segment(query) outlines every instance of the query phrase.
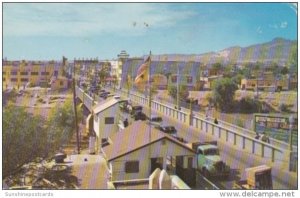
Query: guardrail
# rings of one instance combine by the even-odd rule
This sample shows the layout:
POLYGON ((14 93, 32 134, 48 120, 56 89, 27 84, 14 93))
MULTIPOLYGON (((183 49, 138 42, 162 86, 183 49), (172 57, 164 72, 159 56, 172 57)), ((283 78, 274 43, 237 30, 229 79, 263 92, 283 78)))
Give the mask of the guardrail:
MULTIPOLYGON (((213 136, 214 138, 219 139, 232 144, 243 150, 247 150, 264 158, 270 158, 272 162, 279 160, 286 160, 285 158, 287 155, 288 150, 282 149, 277 146, 263 142, 252 137, 238 130, 234 130, 228 127, 222 125, 222 123, 216 124, 212 122, 186 112, 181 111, 170 106, 156 101, 152 100, 151 104, 153 109, 165 115, 173 118, 192 127, 199 129, 204 132, 213 136)), ((76 87, 76 94, 79 98, 83 98, 83 102, 89 109, 92 108, 93 100, 91 97, 86 94, 84 94, 82 89, 76 87)), ((149 99, 140 94, 130 93, 129 94, 130 99, 135 102, 147 106, 149 99)), ((127 97, 129 92, 122 90, 118 90, 120 95, 127 97)))

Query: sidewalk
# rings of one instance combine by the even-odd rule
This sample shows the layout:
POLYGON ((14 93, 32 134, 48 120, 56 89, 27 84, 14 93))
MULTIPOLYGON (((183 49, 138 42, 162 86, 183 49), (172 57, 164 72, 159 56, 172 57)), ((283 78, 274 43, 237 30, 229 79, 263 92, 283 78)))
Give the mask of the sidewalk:
POLYGON ((69 155, 66 160, 66 161, 70 161, 69 162, 72 167, 72 175, 76 176, 78 180, 78 185, 79 189, 107 189, 107 183, 109 176, 109 174, 107 164, 104 158, 100 155, 90 155, 87 150, 82 150, 81 154, 69 155))

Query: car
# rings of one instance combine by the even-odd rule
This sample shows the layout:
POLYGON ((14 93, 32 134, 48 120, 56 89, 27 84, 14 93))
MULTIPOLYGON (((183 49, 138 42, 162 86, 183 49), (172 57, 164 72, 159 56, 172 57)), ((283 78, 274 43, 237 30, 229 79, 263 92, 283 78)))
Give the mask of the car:
POLYGON ((156 128, 165 133, 172 135, 177 134, 177 131, 175 127, 173 126, 160 126, 156 127, 156 128))
POLYGON ((139 112, 134 113, 136 114, 131 115, 132 119, 133 117, 135 121, 140 120, 144 121, 148 119, 147 118, 146 114, 144 114, 144 113, 139 111, 139 112))
POLYGON ((111 93, 107 92, 102 92, 104 93, 99 94, 99 97, 104 98, 105 98, 111 93))
POLYGON ((148 117, 148 123, 155 126, 156 127, 161 126, 163 119, 162 121, 162 117, 155 115, 150 115, 152 116, 148 117))
POLYGON ((131 115, 135 114, 137 112, 142 112, 143 108, 142 106, 130 106, 132 107, 128 109, 131 109, 129 110, 131 115))

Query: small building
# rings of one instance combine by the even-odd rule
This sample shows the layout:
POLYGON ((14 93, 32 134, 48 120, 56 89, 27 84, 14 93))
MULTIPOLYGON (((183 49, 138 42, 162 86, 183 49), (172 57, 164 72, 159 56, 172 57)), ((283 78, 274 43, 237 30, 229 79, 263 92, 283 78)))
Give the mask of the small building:
POLYGON ((109 138, 109 145, 101 149, 104 156, 108 163, 112 181, 127 180, 148 178, 153 171, 157 168, 166 170, 170 173, 178 175, 187 185, 191 186, 195 185, 195 168, 196 166, 195 151, 173 137, 158 130, 142 121, 136 121, 118 133, 114 133, 109 138))
POLYGON ((54 77, 56 78, 52 78, 50 82, 51 91, 52 90, 60 90, 69 88, 70 83, 68 78, 64 77, 54 77))
POLYGON ((277 91, 285 90, 289 90, 289 78, 286 76, 282 76, 281 78, 277 78, 273 76, 273 74, 269 72, 266 72, 259 77, 258 78, 244 79, 241 80, 241 89, 245 90, 255 90, 258 88, 259 90, 272 91, 279 90, 277 91))
POLYGON ((106 142, 107 142, 107 139, 119 130, 118 125, 121 118, 120 112, 121 113, 120 109, 119 104, 126 101, 127 100, 121 100, 114 97, 112 97, 102 102, 97 104, 93 109, 93 118, 94 120, 93 125, 94 131, 96 138, 96 145, 98 149, 100 145, 98 141, 101 141, 101 145, 106 142))

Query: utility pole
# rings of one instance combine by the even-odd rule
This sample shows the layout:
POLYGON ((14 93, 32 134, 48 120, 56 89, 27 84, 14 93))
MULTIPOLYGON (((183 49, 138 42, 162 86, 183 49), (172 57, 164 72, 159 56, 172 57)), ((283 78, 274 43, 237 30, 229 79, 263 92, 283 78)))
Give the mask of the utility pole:
POLYGON ((293 151, 292 138, 292 134, 293 128, 294 118, 292 114, 289 118, 289 147, 290 151, 293 151))
POLYGON ((177 83, 177 109, 180 110, 180 106, 179 91, 179 67, 178 63, 176 63, 177 65, 177 79, 176 77, 177 83))
POLYGON ((73 77, 72 81, 73 93, 73 105, 74 109, 75 121, 74 121, 76 133, 77 150, 77 154, 80 154, 80 147, 79 132, 78 128, 77 115, 76 103, 76 99, 75 86, 76 86, 75 79, 75 63, 74 61, 74 66, 73 77))

